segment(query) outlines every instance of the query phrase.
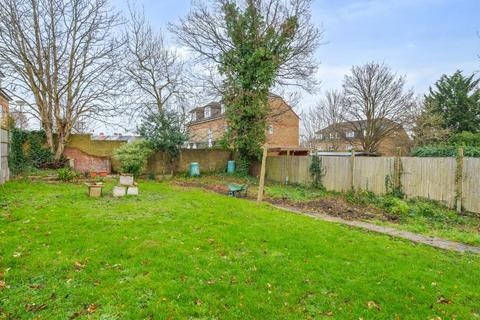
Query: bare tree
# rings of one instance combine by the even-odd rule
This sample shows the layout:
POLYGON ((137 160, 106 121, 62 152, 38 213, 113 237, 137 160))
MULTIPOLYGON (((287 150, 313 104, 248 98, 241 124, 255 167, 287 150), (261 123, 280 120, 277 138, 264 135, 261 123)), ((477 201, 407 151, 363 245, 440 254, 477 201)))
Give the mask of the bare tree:
MULTIPOLYGON (((223 8, 228 4, 233 3, 243 8, 252 2, 265 21, 263 30, 259 30, 261 35, 270 31, 280 35, 284 27, 284 22, 295 16, 298 27, 293 38, 288 45, 289 51, 282 59, 275 84, 281 86, 296 86, 309 91, 313 90, 317 83, 314 76, 318 66, 314 54, 322 38, 322 33, 311 21, 311 4, 313 0, 292 0, 287 2, 282 0, 198 0, 193 3, 192 11, 177 24, 170 24, 169 28, 177 37, 181 44, 192 50, 197 56, 198 61, 209 63, 220 64, 222 55, 234 48, 234 43, 228 35, 223 8)), ((216 85, 217 89, 221 90, 221 86, 216 85)))
MULTIPOLYGON (((342 92, 337 90, 332 90, 326 92, 324 97, 315 105, 307 110, 303 117, 304 144, 309 147, 315 147, 319 138, 320 138, 319 133, 322 129, 329 131, 328 133, 337 133, 337 127, 336 125, 343 121, 344 113, 344 96, 342 92)), ((332 140, 332 146, 334 150, 337 150, 341 140, 332 140)))
POLYGON ((30 113, 40 121, 47 137, 47 142, 56 159, 60 159, 73 128, 80 119, 107 120, 115 110, 115 105, 111 103, 122 88, 121 81, 116 72, 119 65, 118 59, 118 50, 122 44, 113 38, 115 28, 120 22, 118 15, 112 12, 107 0, 0 0, 0 62, 14 85, 15 92, 29 100, 34 99, 27 104, 30 113))
POLYGON ((372 153, 377 152, 380 142, 388 136, 400 130, 403 125, 412 121, 412 112, 415 104, 413 91, 405 89, 406 81, 404 77, 398 76, 386 65, 372 62, 361 66, 356 66, 352 67, 351 74, 346 76, 344 82, 345 108, 343 117, 349 124, 352 130, 359 133, 361 144, 364 150, 372 153))
POLYGON ((185 63, 178 52, 172 48, 169 48, 165 41, 161 31, 155 31, 146 19, 143 12, 139 12, 134 8, 130 6, 130 21, 126 35, 127 49, 128 47, 126 71, 128 78, 134 90, 131 95, 137 106, 134 111, 145 111, 146 108, 150 111, 162 112, 175 106, 183 106, 185 102, 185 96, 188 89, 185 68, 185 63))

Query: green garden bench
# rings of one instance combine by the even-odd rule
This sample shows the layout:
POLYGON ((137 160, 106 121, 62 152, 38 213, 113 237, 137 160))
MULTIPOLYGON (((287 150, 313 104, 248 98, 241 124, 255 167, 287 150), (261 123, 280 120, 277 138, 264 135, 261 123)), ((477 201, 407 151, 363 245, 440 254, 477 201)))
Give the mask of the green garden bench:
POLYGON ((243 197, 247 197, 248 187, 249 187, 248 184, 241 185, 235 184, 228 184, 229 192, 228 194, 233 197, 237 197, 239 196, 243 197))

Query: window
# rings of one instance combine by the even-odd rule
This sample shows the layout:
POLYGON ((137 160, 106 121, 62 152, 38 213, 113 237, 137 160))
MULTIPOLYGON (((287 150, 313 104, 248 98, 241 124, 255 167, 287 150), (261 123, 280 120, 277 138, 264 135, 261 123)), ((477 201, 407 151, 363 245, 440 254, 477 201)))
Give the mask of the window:
POLYGON ((318 134, 318 138, 319 140, 323 140, 324 138, 323 134, 319 133, 321 134, 318 134))
POLYGON ((352 131, 350 131, 346 133, 346 137, 349 138, 354 138, 355 137, 355 133, 352 131))
POLYGON ((225 113, 225 106, 226 105, 222 104, 221 105, 220 113, 223 114, 225 113))
POLYGON ((367 135, 367 130, 363 130, 363 136, 366 137, 367 135))
POLYGON ((196 121, 197 119, 196 111, 192 113, 192 121, 196 121))
POLYGON ((211 116, 211 109, 210 107, 206 107, 205 110, 205 118, 210 118, 211 116))
POLYGON ((274 126, 270 125, 268 127, 268 134, 271 135, 273 134, 273 127, 274 126))

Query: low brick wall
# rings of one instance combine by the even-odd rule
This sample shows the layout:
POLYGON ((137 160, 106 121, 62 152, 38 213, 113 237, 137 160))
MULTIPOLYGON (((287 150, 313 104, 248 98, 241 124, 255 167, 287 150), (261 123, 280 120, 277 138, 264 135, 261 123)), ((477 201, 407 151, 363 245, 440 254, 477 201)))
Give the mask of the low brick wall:
MULTIPOLYGON (((91 140, 90 135, 72 135, 64 153, 67 159, 73 159, 74 169, 80 172, 99 171, 115 172, 119 172, 119 163, 113 159, 114 150, 126 142, 116 141, 101 141, 91 140)), ((222 171, 226 169, 227 163, 231 158, 231 153, 227 151, 215 149, 183 149, 180 157, 175 164, 177 172, 187 172, 191 162, 198 162, 202 172, 222 171)), ((170 173, 170 161, 166 155, 162 152, 157 152, 149 158, 145 171, 145 174, 161 175, 170 173)))

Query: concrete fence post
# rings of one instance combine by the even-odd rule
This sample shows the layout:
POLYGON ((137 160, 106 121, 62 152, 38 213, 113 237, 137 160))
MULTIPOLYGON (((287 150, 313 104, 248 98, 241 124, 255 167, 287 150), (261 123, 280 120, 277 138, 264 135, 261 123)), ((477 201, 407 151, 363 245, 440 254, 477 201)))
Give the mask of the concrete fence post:
POLYGON ((456 174, 455 178, 456 190, 456 209, 458 213, 461 213, 463 208, 462 204, 463 192, 463 178, 464 156, 464 149, 465 148, 462 147, 458 148, 458 149, 456 161, 456 174))

